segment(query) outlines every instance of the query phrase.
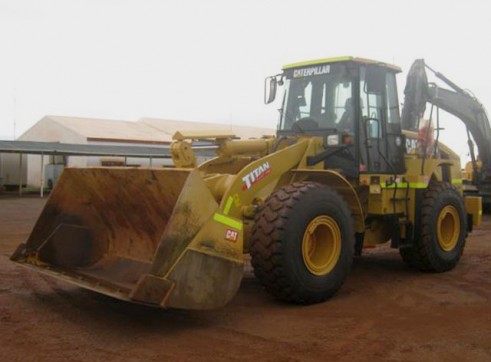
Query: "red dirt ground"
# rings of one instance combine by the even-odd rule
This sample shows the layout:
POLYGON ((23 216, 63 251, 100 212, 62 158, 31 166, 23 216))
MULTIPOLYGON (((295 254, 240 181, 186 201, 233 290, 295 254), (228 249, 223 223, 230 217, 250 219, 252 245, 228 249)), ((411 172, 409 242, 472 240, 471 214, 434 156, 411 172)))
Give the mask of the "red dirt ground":
POLYGON ((195 312, 155 309, 123 302, 99 295, 17 266, 8 259, 19 243, 25 241, 45 202, 37 197, 14 198, 3 195, 0 199, 0 355, 3 361, 188 361, 480 361, 491 361, 491 219, 487 214, 481 227, 469 237, 464 256, 455 270, 442 274, 425 274, 408 269, 402 262, 397 251, 386 247, 370 250, 356 260, 351 274, 340 292, 328 302, 306 307, 292 306, 275 301, 261 287, 248 268, 239 292, 233 301, 223 309, 209 312, 195 312))

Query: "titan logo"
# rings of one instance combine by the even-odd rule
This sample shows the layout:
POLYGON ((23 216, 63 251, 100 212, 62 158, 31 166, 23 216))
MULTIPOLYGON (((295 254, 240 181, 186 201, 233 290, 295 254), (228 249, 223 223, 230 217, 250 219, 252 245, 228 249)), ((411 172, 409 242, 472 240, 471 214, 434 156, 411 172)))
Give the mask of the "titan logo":
POLYGON ((258 167, 242 178, 244 184, 242 188, 243 190, 247 190, 251 188, 253 185, 267 176, 271 173, 271 169, 269 163, 270 162, 265 162, 260 166, 258 167))

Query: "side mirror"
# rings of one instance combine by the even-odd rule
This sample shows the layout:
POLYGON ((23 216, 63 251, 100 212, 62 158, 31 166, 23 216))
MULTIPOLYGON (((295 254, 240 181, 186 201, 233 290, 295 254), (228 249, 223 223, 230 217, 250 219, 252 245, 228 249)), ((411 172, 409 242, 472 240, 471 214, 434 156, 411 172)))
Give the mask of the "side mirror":
POLYGON ((271 103, 275 100, 278 82, 276 76, 270 76, 265 79, 264 90, 264 100, 265 104, 267 104, 271 103))

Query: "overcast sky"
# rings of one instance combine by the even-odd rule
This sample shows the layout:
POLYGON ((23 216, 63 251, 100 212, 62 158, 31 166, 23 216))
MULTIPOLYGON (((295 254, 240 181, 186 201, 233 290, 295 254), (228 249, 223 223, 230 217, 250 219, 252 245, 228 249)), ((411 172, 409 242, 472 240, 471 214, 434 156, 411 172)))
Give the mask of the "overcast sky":
MULTIPOLYGON (((0 0, 0 139, 10 139, 21 134, 46 114, 132 120, 147 117, 240 124, 276 128, 278 105, 263 105, 263 81, 266 76, 280 72, 282 65, 298 61, 344 55, 367 57, 399 65, 406 72, 415 58, 425 58, 427 63, 463 87, 472 90, 485 106, 491 107, 491 20, 491 2, 484 0, 447 1, 346 0, 258 1, 138 0, 0 0)), ((406 73, 399 75, 400 97, 401 102, 406 73)))

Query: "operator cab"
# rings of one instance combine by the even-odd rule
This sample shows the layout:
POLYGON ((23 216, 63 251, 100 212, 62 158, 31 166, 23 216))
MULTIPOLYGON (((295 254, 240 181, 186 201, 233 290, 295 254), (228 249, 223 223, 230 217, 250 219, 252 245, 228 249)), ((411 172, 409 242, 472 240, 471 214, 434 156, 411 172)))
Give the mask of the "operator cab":
POLYGON ((404 162, 405 142, 401 133, 401 123, 399 109, 395 74, 401 71, 397 67, 369 60, 350 57, 345 57, 292 64, 284 67, 281 75, 268 78, 270 86, 269 98, 265 102, 273 101, 277 83, 284 86, 284 95, 280 112, 279 126, 277 131, 278 137, 304 134, 323 137, 325 149, 333 148, 333 152, 324 160, 325 168, 340 169, 347 177, 357 177, 360 172, 379 173, 403 173, 405 169, 404 162))

